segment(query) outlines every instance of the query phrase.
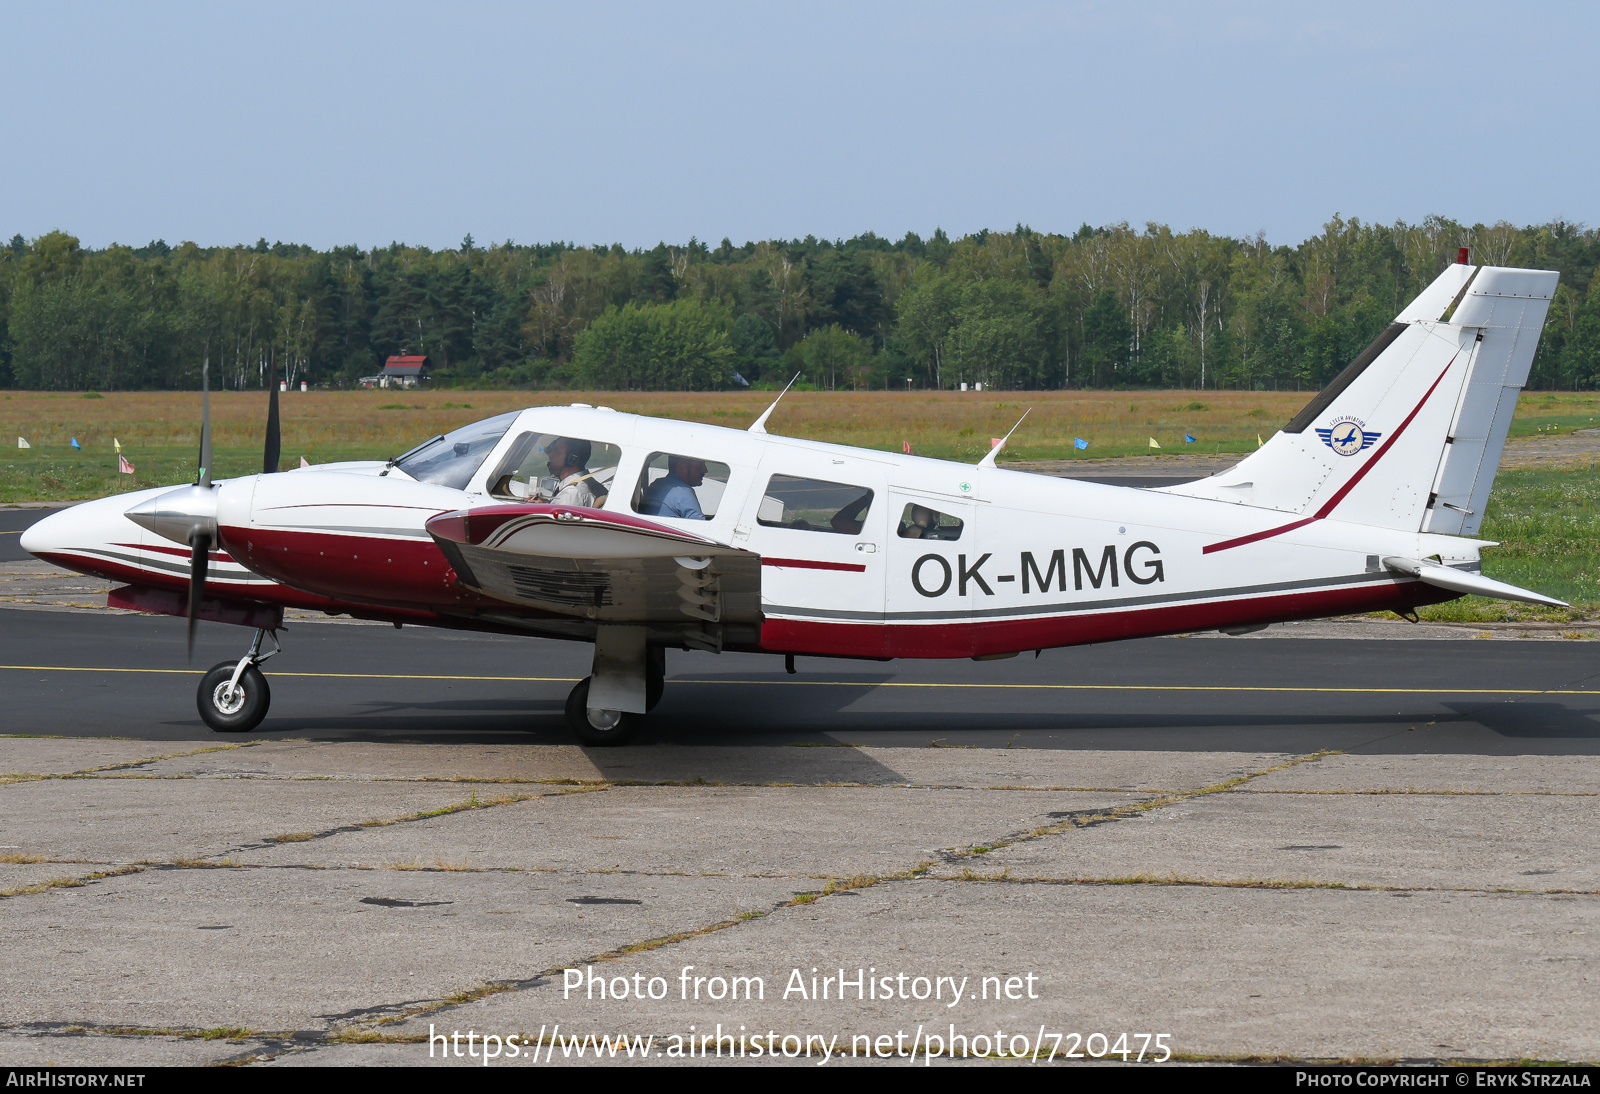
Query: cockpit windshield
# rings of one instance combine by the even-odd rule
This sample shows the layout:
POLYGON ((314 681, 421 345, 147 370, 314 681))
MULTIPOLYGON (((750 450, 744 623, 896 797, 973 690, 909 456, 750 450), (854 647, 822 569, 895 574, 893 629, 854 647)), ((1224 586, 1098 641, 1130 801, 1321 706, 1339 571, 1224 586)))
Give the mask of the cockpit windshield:
POLYGON ((394 460, 393 465, 413 479, 461 490, 465 488, 485 459, 511 426, 520 412, 515 411, 462 427, 424 443, 394 460))

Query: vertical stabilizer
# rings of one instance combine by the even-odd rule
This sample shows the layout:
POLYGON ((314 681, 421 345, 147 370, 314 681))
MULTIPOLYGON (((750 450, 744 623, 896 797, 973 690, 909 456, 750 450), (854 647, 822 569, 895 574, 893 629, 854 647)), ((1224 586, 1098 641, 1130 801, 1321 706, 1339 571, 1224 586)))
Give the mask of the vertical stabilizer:
POLYGON ((1525 382, 1558 275, 1548 271, 1462 265, 1449 266, 1380 336, 1262 448, 1225 473, 1167 491, 1281 511, 1315 519, 1337 519, 1394 529, 1472 535, 1478 530, 1521 386, 1525 382))

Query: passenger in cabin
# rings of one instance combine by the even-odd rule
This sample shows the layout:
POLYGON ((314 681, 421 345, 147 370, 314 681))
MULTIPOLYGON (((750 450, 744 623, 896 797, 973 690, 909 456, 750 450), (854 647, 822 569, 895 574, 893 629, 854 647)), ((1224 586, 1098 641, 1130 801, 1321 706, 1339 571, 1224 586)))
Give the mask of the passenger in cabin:
POLYGON ((602 503, 604 493, 597 493, 593 477, 586 467, 592 453, 592 445, 588 440, 558 437, 546 449, 549 473, 558 482, 550 503, 592 508, 598 508, 602 503))
POLYGON ((932 511, 922 506, 910 505, 909 521, 901 527, 899 533, 901 537, 914 539, 933 538, 932 533, 937 526, 938 516, 932 511))
POLYGON ((897 533, 901 538, 931 540, 955 541, 961 538, 964 523, 957 518, 914 503, 908 503, 903 510, 897 533))
POLYGON ((645 488, 642 494, 638 511, 643 514, 701 520, 708 519, 702 511, 694 489, 703 483, 707 470, 706 461, 672 454, 668 459, 668 473, 645 488))

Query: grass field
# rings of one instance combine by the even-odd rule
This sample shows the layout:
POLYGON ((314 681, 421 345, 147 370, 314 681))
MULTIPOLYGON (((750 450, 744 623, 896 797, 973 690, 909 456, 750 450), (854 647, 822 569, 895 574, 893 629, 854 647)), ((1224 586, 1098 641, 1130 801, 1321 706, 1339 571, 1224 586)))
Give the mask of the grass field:
MULTIPOLYGON (((1031 414, 1006 449, 1007 460, 1096 458, 1154 454, 1147 443, 1154 436, 1164 453, 1248 453, 1310 399, 1310 393, 1143 391, 1139 392, 911 393, 790 393, 770 422, 772 432, 892 451, 909 442, 920 455, 975 461, 1031 407, 1031 414), (1086 451, 1075 448, 1076 437, 1089 442, 1086 451)), ((0 396, 0 501, 93 497, 118 490, 113 439, 119 439, 138 472, 122 488, 180 481, 194 473, 200 399, 196 393, 146 392, 99 394, 12 392, 0 396), (15 437, 27 437, 33 449, 17 450, 15 437)), ((283 466, 347 459, 387 458, 428 437, 503 411, 544 403, 593 402, 633 412, 744 428, 770 403, 771 393, 582 393, 350 391, 283 395, 283 466)), ((214 451, 218 475, 258 470, 267 401, 263 392, 213 394, 214 451)), ((1600 393, 1524 394, 1513 427, 1513 436, 1581 427, 1600 417, 1600 393)))
POLYGON ((1435 621, 1568 620, 1592 617, 1600 612, 1600 469, 1593 466, 1566 470, 1511 469, 1498 473, 1479 537, 1500 542, 1500 546, 1485 551, 1483 572, 1487 576, 1572 602, 1572 611, 1473 597, 1468 597, 1419 611, 1422 618, 1435 621))
MULTIPOLYGON (((775 433, 895 451, 908 441, 919 455, 975 461, 1030 407, 1033 411, 1007 447, 1012 460, 1096 458, 1151 454, 1149 436, 1161 442, 1162 452, 1250 452, 1309 400, 1311 393, 1144 391, 1140 392, 912 393, 790 393, 768 426, 775 433), (1076 436, 1090 442, 1086 451, 1073 447, 1076 436)), ((0 502, 98 497, 122 490, 193 480, 200 406, 198 394, 147 392, 105 394, 10 392, 0 399, 0 502), (113 437, 137 469, 135 476, 117 476, 113 437), (16 436, 28 438, 33 449, 17 450, 16 436)), ((393 456, 428 437, 497 413, 543 403, 592 402, 634 412, 743 428, 771 401, 771 393, 579 393, 354 391, 282 395, 283 466, 393 456)), ((1581 617, 1600 611, 1600 469, 1506 470, 1499 475, 1480 536, 1504 544, 1486 555, 1486 574, 1573 601, 1581 617)), ((211 396, 217 477, 259 471, 266 395, 228 392, 211 396)), ((1521 396, 1512 437, 1590 427, 1600 415, 1600 393, 1529 393, 1521 396)), ((1468 598, 1424 611, 1425 619, 1569 619, 1569 614, 1468 598)))

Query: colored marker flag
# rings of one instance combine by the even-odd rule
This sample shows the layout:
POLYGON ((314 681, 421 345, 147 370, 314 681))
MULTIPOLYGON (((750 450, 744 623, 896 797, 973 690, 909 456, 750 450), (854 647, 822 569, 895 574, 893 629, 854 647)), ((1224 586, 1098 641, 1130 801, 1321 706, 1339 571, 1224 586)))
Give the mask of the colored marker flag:
POLYGON ((121 451, 120 440, 114 437, 113 442, 114 447, 114 451, 120 455, 121 451))
POLYGON ((118 460, 119 464, 118 470, 119 474, 125 474, 132 475, 136 472, 134 466, 123 456, 119 454, 118 460))
POLYGON ((27 442, 25 438, 18 436, 17 441, 17 445, 18 449, 30 449, 31 445, 27 442))
POLYGON ((1263 442, 1261 437, 1258 433, 1258 448, 1263 447, 1263 442))
POLYGON ((305 468, 311 466, 307 460, 303 455, 300 459, 299 468, 305 468))
POLYGON ((1196 439, 1191 435, 1186 432, 1184 436, 1185 443, 1195 443, 1196 439))
POLYGON ((995 438, 991 437, 991 449, 1000 447, 1003 442, 1003 438, 995 438))
POLYGON ((1154 449, 1159 449, 1162 447, 1155 438, 1151 437, 1149 439, 1148 447, 1154 449))
POLYGON ((1081 438, 1075 438, 1075 448, 1079 450, 1085 450, 1089 447, 1087 441, 1081 438))
POLYGON ((912 454, 912 448, 908 441, 903 441, 903 450, 905 454, 912 454))
POLYGON ((74 436, 70 440, 70 445, 73 449, 81 451, 81 446, 78 440, 74 436))

